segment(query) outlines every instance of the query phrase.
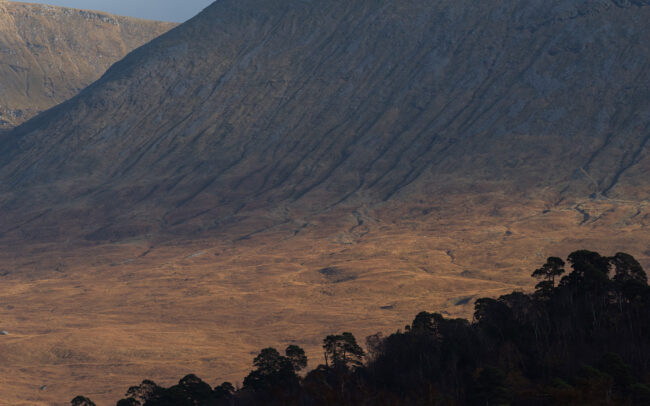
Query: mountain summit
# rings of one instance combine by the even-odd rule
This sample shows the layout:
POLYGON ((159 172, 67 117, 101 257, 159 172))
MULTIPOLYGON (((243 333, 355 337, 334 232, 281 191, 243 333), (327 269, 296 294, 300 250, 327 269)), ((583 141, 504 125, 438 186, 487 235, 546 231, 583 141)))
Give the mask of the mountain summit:
POLYGON ((579 0, 526 1, 404 0, 314 1, 292 0, 221 0, 185 24, 133 52, 75 98, 39 116, 5 136, 0 143, 3 211, 22 213, 16 218, 71 217, 101 228, 118 224, 143 224, 142 230, 168 229, 190 223, 203 230, 246 210, 284 207, 315 213, 342 204, 373 204, 389 201, 434 201, 442 194, 498 190, 514 196, 548 195, 549 201, 569 196, 632 199, 648 199, 650 100, 648 91, 650 54, 650 8, 647 1, 579 0), (28 195, 30 204, 18 206, 28 195))
POLYGON ((64 101, 101 76, 109 66, 137 47, 173 28, 174 24, 140 20, 97 12, 35 4, 12 2, 0 0, 0 129, 18 125, 42 111, 64 101))

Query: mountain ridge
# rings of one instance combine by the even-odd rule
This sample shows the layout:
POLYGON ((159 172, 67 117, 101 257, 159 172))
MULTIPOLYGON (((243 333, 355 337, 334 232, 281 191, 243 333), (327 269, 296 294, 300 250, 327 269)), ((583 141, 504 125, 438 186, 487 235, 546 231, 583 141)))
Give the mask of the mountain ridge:
POLYGON ((18 125, 42 111, 66 100, 101 76, 108 67, 132 50, 177 25, 112 15, 102 12, 2 0, 0 5, 0 72, 4 78, 0 93, 0 126, 8 128, 18 125))
MULTIPOLYGON (((551 188, 555 194, 648 199, 640 190, 638 173, 647 170, 647 137, 641 137, 649 109, 643 86, 648 50, 641 40, 647 2, 571 1, 469 5, 444 1, 366 1, 347 4, 342 2, 218 1, 189 22, 125 58, 75 98, 15 130, 1 145, 4 157, 0 173, 6 185, 59 185, 68 197, 85 199, 87 189, 97 190, 94 200, 104 200, 113 193, 133 195, 122 207, 153 207, 155 215, 178 217, 172 223, 208 212, 217 217, 237 214, 241 208, 305 201, 303 208, 322 210, 352 199, 362 203, 387 201, 402 193, 424 197, 451 190, 470 191, 479 184, 520 193, 551 188), (571 103, 576 94, 603 102, 578 105, 571 103), (622 50, 615 47, 620 36, 628 36, 628 46, 622 50), (65 189, 73 183, 84 190, 65 189), (59 134, 56 139, 42 134, 59 134)), ((125 212, 118 205, 112 217, 125 212)))
POLYGON ((105 404, 124 395, 122 389, 145 377, 167 386, 189 371, 234 383, 249 371, 252 355, 263 346, 303 345, 311 360, 322 357, 322 336, 347 330, 359 337, 402 329, 404 320, 425 309, 450 317, 472 318, 474 298, 533 290, 529 274, 550 255, 563 257, 583 247, 607 253, 630 252, 646 268, 650 266, 648 181, 649 65, 650 10, 630 2, 561 0, 540 1, 398 0, 321 1, 221 0, 190 21, 131 53, 78 95, 0 137, 0 277, 9 287, 0 300, 6 350, 1 353, 3 393, 11 404, 50 405, 83 392, 105 404))

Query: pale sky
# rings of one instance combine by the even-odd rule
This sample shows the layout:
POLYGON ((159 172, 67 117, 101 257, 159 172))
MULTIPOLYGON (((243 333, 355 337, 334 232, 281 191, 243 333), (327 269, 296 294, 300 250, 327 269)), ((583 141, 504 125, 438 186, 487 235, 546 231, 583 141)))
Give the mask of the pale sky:
POLYGON ((182 22, 194 16, 215 0, 17 0, 24 2, 39 3, 76 8, 105 11, 114 14, 149 19, 178 22, 182 22))

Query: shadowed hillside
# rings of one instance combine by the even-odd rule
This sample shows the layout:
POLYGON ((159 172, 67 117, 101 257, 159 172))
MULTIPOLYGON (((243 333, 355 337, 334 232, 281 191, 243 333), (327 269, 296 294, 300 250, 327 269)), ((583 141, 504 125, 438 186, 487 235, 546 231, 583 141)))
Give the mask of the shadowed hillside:
MULTIPOLYGON (((13 212, 16 200, 6 198, 8 191, 19 200, 38 189, 48 201, 69 202, 57 216, 91 218, 93 226, 144 222, 147 230, 169 229, 194 221, 193 229, 209 227, 218 219, 273 203, 316 211, 350 201, 378 202, 403 197, 405 201, 436 199, 436 192, 460 193, 506 189, 520 196, 546 192, 549 202, 568 196, 647 199, 647 155, 649 102, 647 97, 649 8, 645 2, 559 0, 524 2, 409 0, 320 1, 220 0, 192 20, 127 57, 76 98, 20 127, 2 142, 3 211, 13 212)), ((42 200, 32 199, 28 218, 44 214, 42 200)))
POLYGON ((321 354, 320 339, 333 331, 352 331, 359 336, 394 330, 424 307, 451 317, 471 317, 474 299, 532 287, 527 272, 550 254, 563 256, 585 245, 602 252, 631 252, 646 268, 650 262, 648 184, 649 69, 650 5, 641 1, 577 0, 514 1, 417 0, 219 0, 195 18, 133 52, 77 96, 0 136, 0 278, 10 286, 0 297, 0 328, 10 331, 0 362, 10 367, 0 373, 8 400, 47 405, 92 387, 97 391, 86 395, 102 402, 120 397, 114 391, 146 376, 165 386, 190 372, 220 380, 238 380, 249 368, 251 353, 268 344, 283 348, 300 338, 310 359, 321 354), (35 381, 49 385, 44 392, 33 386, 35 381))
POLYGON ((0 127, 10 127, 20 124, 38 113, 66 100, 100 77, 108 67, 132 50, 171 29, 175 24, 147 21, 110 15, 102 12, 87 11, 36 4, 2 1, 0 3, 0 79, 0 127))

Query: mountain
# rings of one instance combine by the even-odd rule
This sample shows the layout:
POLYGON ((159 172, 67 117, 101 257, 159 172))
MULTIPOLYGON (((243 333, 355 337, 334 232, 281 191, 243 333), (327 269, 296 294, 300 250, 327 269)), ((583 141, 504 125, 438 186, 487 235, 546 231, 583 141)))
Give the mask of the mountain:
POLYGON ((435 201, 441 193, 462 193, 480 190, 506 190, 525 196, 551 191, 555 200, 567 195, 639 200, 648 198, 647 180, 650 101, 648 97, 649 28, 644 22, 650 11, 647 2, 557 0, 540 2, 400 1, 322 1, 221 0, 198 16, 126 57, 75 98, 43 114, 3 138, 0 174, 4 195, 19 196, 2 202, 5 213, 36 189, 44 200, 32 199, 30 215, 43 214, 44 202, 73 202, 75 215, 101 228, 127 216, 126 223, 146 222, 148 231, 194 222, 201 229, 245 209, 287 204, 314 212, 354 200, 370 204, 398 199, 435 201))
POLYGON ((111 15, 106 13, 73 9, 36 4, 2 1, 0 3, 0 89, 0 128, 7 128, 20 124, 38 113, 66 100, 100 77, 110 65, 122 58, 129 52, 172 28, 174 24, 149 21, 111 15))
POLYGON ((322 358, 322 337, 348 330, 358 337, 395 331, 421 309, 471 319, 475 298, 531 289, 530 273, 549 256, 565 257, 575 249, 630 253, 646 267, 650 264, 648 187, 650 104, 648 85, 650 3, 641 1, 581 0, 480 1, 458 0, 219 0, 191 20, 135 50, 74 97, 0 136, 0 280, 8 287, 0 297, 0 322, 9 335, 3 337, 1 389, 12 404, 47 405, 84 393, 99 403, 122 397, 122 389, 146 376, 165 386, 191 371, 219 382, 242 380, 261 346, 302 345, 315 363, 322 358))

